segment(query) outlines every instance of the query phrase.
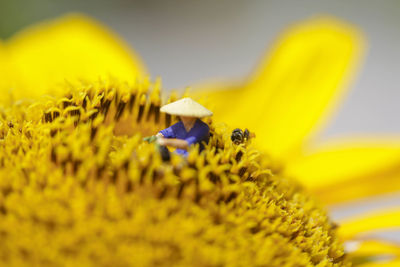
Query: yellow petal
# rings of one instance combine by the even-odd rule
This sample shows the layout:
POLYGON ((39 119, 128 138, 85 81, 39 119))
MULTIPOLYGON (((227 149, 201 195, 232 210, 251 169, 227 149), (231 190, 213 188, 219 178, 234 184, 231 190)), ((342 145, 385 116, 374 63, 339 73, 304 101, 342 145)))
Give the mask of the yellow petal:
POLYGON ((16 97, 27 96, 36 96, 47 92, 48 88, 52 88, 58 84, 70 80, 82 79, 87 80, 97 80, 101 77, 106 78, 113 77, 132 82, 145 73, 144 68, 141 62, 134 52, 129 49, 126 44, 108 29, 90 18, 80 15, 69 15, 62 18, 33 26, 21 32, 5 43, 0 54, 6 56, 9 79, 6 87, 0 88, 4 94, 4 90, 13 90, 16 97))
POLYGON ((353 239, 358 236, 364 235, 364 236, 373 232, 400 228, 400 209, 392 209, 390 210, 386 210, 355 217, 356 218, 350 218, 340 222, 338 234, 342 240, 347 240, 353 239))
MULTIPOLYGON (((6 66, 8 65, 7 59, 4 46, 4 44, 0 39, 0 73, 2 74, 0 80, 0 91, 3 87, 4 89, 7 83, 8 85, 8 71, 6 66)), ((4 95, 3 96, 4 98, 4 95)))
POLYGON ((396 191, 400 189, 400 139, 385 137, 370 139, 366 138, 357 138, 345 140, 332 140, 306 152, 303 156, 291 161, 285 171, 287 175, 295 177, 306 187, 310 190, 326 204, 332 204, 378 194, 396 191))
POLYGON ((363 264, 357 265, 353 265, 353 267, 399 267, 400 265, 400 259, 390 260, 392 261, 382 262, 379 261, 375 262, 371 262, 363 264))
MULTIPOLYGON (((355 251, 351 251, 349 255, 351 258, 362 257, 367 257, 383 255, 390 255, 400 257, 400 244, 393 243, 384 241, 382 240, 377 240, 374 239, 370 240, 364 240, 366 241, 360 240, 359 245, 355 251)), ((353 242, 355 241, 351 241, 349 242, 353 242)))
POLYGON ((371 266, 369 264, 377 264, 379 260, 382 264, 384 261, 386 265, 391 262, 395 259, 400 257, 400 244, 398 244, 381 240, 363 240, 359 241, 349 241, 356 244, 356 249, 347 253, 349 259, 353 264, 353 266, 371 266))
POLYGON ((237 127, 246 127, 256 132, 257 137, 255 142, 273 156, 279 158, 290 154, 302 145, 304 141, 329 112, 343 92, 354 73, 353 71, 361 53, 363 43, 357 30, 350 26, 331 18, 322 17, 306 21, 291 27, 279 37, 268 56, 264 58, 255 74, 243 85, 239 85, 240 89, 226 90, 214 92, 207 92, 207 99, 216 119, 237 127))

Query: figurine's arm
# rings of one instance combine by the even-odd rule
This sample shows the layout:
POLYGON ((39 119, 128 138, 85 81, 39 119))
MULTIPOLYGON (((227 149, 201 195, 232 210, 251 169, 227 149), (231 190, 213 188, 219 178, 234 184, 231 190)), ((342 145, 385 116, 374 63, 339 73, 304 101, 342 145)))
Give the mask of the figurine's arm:
POLYGON ((159 145, 165 146, 169 146, 174 147, 180 149, 188 149, 189 145, 189 144, 186 140, 171 138, 165 138, 161 137, 160 139, 159 137, 157 141, 159 145))
POLYGON ((159 139, 161 137, 168 138, 176 138, 176 135, 174 130, 175 124, 171 126, 158 132, 156 135, 159 139))

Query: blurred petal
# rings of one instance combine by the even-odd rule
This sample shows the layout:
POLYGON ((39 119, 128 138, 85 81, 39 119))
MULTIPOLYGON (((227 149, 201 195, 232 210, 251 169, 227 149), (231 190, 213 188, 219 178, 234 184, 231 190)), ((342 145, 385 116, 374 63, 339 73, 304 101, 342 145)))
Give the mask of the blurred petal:
POLYGON ((376 261, 378 262, 371 262, 363 264, 357 265, 353 265, 353 267, 399 267, 400 265, 400 259, 398 259, 394 260, 385 262, 376 261))
POLYGON ((144 68, 138 57, 116 35, 99 23, 81 15, 70 15, 57 20, 43 23, 29 28, 7 41, 2 49, 3 54, 7 56, 9 81, 6 87, 0 90, 13 90, 16 96, 36 96, 44 93, 55 85, 70 80, 82 79, 87 80, 97 80, 101 77, 114 77, 128 81, 133 81, 144 74, 144 68))
MULTIPOLYGON (((355 242, 355 250, 351 250, 347 252, 348 257, 353 264, 353 266, 366 266, 366 264, 377 264, 378 261, 382 262, 386 261, 386 263, 390 262, 394 259, 400 257, 400 244, 393 243, 380 240, 363 240, 359 241, 350 241, 345 244, 351 243, 353 248, 355 242)), ((346 245, 346 250, 348 250, 349 245, 346 245)))
POLYGON ((360 241, 360 243, 356 251, 351 252, 351 257, 370 256, 387 255, 391 255, 400 257, 400 245, 395 243, 387 242, 386 242, 382 240, 367 240, 365 241, 360 241))
POLYGON ((331 18, 326 17, 309 20, 291 27, 279 37, 268 56, 264 58, 255 74, 251 76, 247 83, 238 89, 207 92, 206 97, 214 113, 215 118, 237 127, 246 127, 257 133, 256 141, 260 147, 276 157, 283 157, 301 146, 304 141, 327 114, 344 91, 349 81, 354 75, 354 68, 359 58, 363 43, 357 30, 348 25, 331 18))
MULTIPOLYGON (((8 63, 6 56, 4 45, 4 44, 0 39, 0 72, 2 75, 1 74, 0 85, 0 89, 5 88, 6 84, 8 84, 8 80, 7 79, 9 78, 8 75, 7 67, 8 63)), ((4 95, 3 96, 4 98, 4 95)))
POLYGON ((359 138, 347 140, 332 140, 314 149, 309 151, 303 156, 291 161, 285 171, 287 175, 294 176, 316 195, 326 204, 331 204, 383 193, 392 192, 400 189, 400 139, 383 137, 374 139, 359 138))
POLYGON ((348 219, 341 221, 338 233, 341 239, 346 240, 354 239, 357 236, 369 234, 373 232, 386 230, 393 229, 400 229, 400 209, 393 209, 391 210, 381 211, 377 212, 373 212, 369 214, 348 219))

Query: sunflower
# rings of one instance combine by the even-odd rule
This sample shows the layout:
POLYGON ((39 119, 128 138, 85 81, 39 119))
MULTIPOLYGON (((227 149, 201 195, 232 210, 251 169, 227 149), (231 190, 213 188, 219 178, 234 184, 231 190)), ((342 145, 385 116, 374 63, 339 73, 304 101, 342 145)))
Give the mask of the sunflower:
POLYGON ((315 146, 315 129, 333 108, 333 103, 343 94, 360 58, 363 42, 358 30, 332 18, 316 18, 295 25, 284 32, 254 75, 240 83, 225 84, 218 90, 200 93, 216 115, 209 123, 213 138, 202 153, 196 146, 190 150, 187 161, 174 154, 168 163, 163 163, 153 144, 142 143, 142 137, 157 132, 177 119, 158 112, 161 103, 178 99, 177 94, 163 95, 160 81, 150 82, 138 56, 110 31, 95 21, 80 15, 73 15, 29 28, 0 45, 0 69, 4 75, 0 83, 3 96, 0 118, 0 138, 1 142, 0 171, 0 261, 7 266, 35 265, 62 266, 78 265, 87 266, 349 266, 396 266, 400 252, 398 246, 381 240, 368 239, 360 234, 375 230, 398 226, 400 216, 397 210, 372 215, 343 222, 339 228, 329 218, 319 201, 330 204, 352 200, 369 195, 394 191, 398 183, 388 184, 396 179, 399 148, 395 141, 337 142, 315 146), (248 127, 258 137, 236 144, 230 141, 232 128, 248 127), (356 246, 346 254, 342 243, 351 240, 356 246))

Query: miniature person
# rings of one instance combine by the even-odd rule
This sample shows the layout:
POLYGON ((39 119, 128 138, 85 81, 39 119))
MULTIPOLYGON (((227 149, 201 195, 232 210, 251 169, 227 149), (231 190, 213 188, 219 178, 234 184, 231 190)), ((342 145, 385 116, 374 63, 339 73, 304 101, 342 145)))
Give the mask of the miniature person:
POLYGON ((213 113, 201 105, 190 98, 184 98, 161 107, 160 111, 173 115, 179 116, 180 120, 179 122, 161 131, 157 135, 157 143, 161 146, 168 146, 176 148, 175 153, 185 156, 187 156, 188 147, 199 142, 201 150, 203 147, 202 142, 208 142, 209 138, 209 126, 198 118, 200 118, 211 116, 213 113))

